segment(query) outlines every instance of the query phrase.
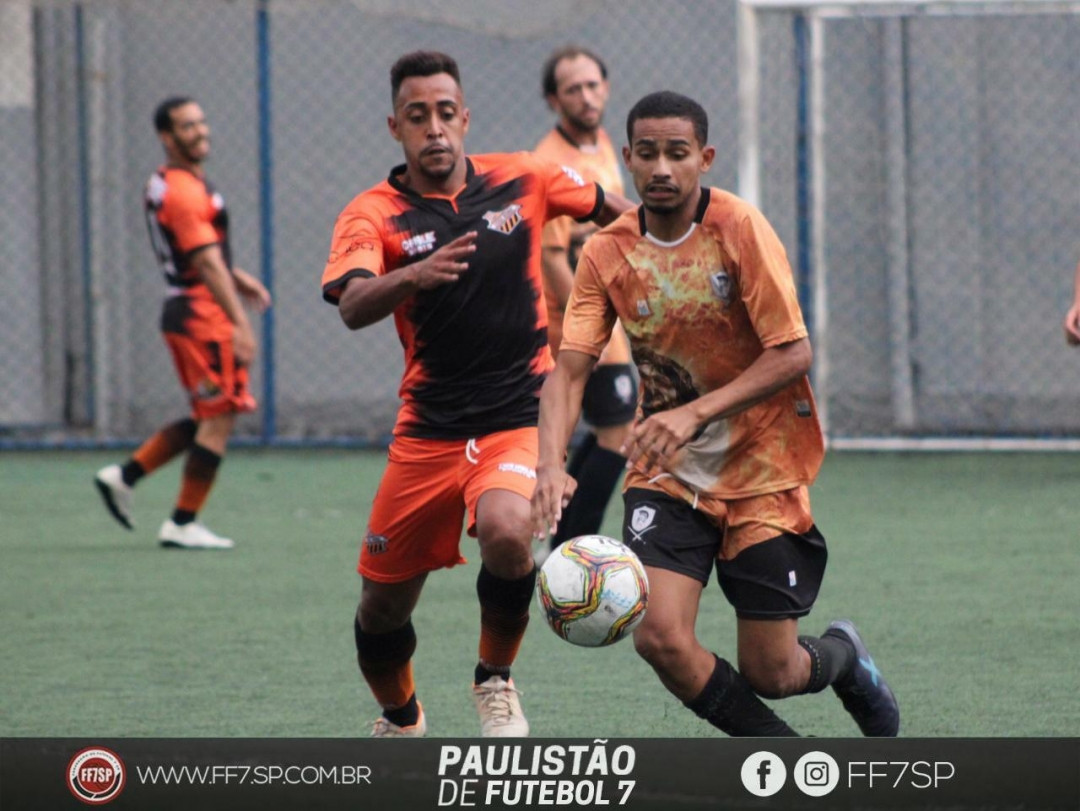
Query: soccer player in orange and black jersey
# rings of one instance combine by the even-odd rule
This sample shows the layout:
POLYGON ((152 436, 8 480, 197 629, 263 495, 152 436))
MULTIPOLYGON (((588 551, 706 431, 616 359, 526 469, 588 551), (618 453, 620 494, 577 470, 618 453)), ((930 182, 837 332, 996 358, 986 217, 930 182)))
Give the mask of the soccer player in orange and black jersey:
POLYGON ((248 388, 248 367, 256 352, 256 341, 240 299, 262 310, 270 305, 270 294, 256 278, 232 265, 228 236, 228 218, 223 199, 206 178, 203 164, 209 154, 209 129, 202 108, 190 97, 174 97, 161 102, 153 119, 168 161, 146 183, 145 206, 151 243, 165 277, 167 292, 160 325, 181 382, 190 399, 191 416, 162 428, 145 441, 123 465, 110 465, 99 471, 94 480, 109 510, 120 523, 132 529, 132 490, 137 482, 183 452, 187 453, 179 495, 172 515, 161 527, 158 540, 165 547, 226 549, 233 546, 232 540, 218 536, 195 519, 211 492, 237 414, 253 410, 257 406, 248 388))
POLYGON ((354 626, 359 667, 383 713, 373 726, 373 737, 423 736, 428 724, 415 692, 411 661, 417 639, 410 619, 429 571, 463 563, 459 545, 463 520, 469 534, 477 537, 482 564, 476 586, 482 613, 479 655, 472 688, 484 736, 524 736, 529 732, 510 671, 526 627, 536 574, 531 553, 529 502, 535 480, 537 395, 551 364, 540 275, 540 231, 544 220, 561 215, 610 221, 630 204, 558 166, 524 153, 464 156, 464 139, 469 123, 456 62, 444 53, 418 52, 402 56, 391 69, 393 115, 387 120, 391 135, 402 144, 406 160, 386 181, 354 198, 338 217, 322 282, 323 297, 337 305, 345 325, 356 330, 392 314, 407 356, 399 411, 386 469, 374 501, 358 564, 363 588, 354 626))
POLYGON ((752 205, 720 189, 701 188, 700 177, 712 164, 705 111, 691 99, 667 91, 644 96, 629 113, 624 158, 643 203, 586 242, 575 278, 556 367, 541 397, 540 448, 533 505, 536 534, 544 533, 558 520, 575 484, 562 468, 562 455, 579 410, 584 382, 618 318, 627 332, 643 388, 640 417, 625 448, 630 468, 624 486, 624 539, 645 564, 650 585, 649 611, 634 635, 636 649, 653 667, 665 687, 697 714, 730 735, 795 735, 754 693, 773 699, 832 687, 865 735, 896 735, 900 724, 897 703, 851 621, 833 622, 821 637, 799 636, 797 619, 809 613, 817 595, 827 560, 825 542, 811 515, 808 491, 823 457, 823 440, 807 375, 812 353, 784 248, 766 219, 752 205), (701 645, 694 632, 700 597, 713 569, 737 617, 739 671, 701 645))

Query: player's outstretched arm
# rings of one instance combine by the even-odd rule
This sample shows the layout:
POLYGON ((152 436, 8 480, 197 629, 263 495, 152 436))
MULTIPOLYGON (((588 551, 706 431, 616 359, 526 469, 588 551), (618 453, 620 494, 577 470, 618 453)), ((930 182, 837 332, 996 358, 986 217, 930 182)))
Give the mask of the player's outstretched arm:
POLYGON ((468 268, 467 258, 475 251, 476 232, 471 231, 441 247, 423 260, 386 274, 375 277, 354 277, 346 283, 339 301, 339 314, 349 329, 359 329, 377 322, 389 315, 400 304, 416 292, 435 288, 444 284, 456 282, 468 268))
POLYGON ((577 486, 576 481, 565 472, 564 459, 570 437, 580 415, 583 391, 596 359, 589 355, 571 350, 562 350, 559 354, 556 366, 545 381, 540 399, 539 436, 539 453, 537 465, 537 481, 532 500, 532 512, 534 537, 543 538, 556 531, 563 510, 569 503, 577 486))
POLYGON ((636 425, 620 451, 628 460, 627 467, 633 467, 640 459, 647 473, 658 474, 666 470, 672 456, 707 423, 742 412, 802 378, 809 371, 812 359, 811 345, 807 337, 799 340, 768 348, 745 370, 729 383, 677 408, 655 413, 636 425))

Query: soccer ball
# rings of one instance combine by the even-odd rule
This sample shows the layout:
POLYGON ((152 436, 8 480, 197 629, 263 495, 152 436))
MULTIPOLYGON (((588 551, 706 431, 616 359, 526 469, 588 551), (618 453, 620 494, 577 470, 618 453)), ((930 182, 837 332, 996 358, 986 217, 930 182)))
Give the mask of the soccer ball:
POLYGON ((645 615, 648 598, 648 582, 643 566, 635 553, 618 540, 598 535, 585 535, 564 542, 547 557, 539 574, 537 592, 539 602, 548 624, 556 634, 575 645, 594 647, 609 645, 625 637, 638 625, 645 615))

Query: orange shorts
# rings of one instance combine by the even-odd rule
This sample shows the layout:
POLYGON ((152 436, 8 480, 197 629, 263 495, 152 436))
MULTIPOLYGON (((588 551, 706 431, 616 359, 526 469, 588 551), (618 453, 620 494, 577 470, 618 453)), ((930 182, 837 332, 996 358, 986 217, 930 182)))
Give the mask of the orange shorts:
POLYGON ((459 549, 463 520, 470 536, 476 536, 476 506, 482 494, 493 489, 507 490, 530 500, 534 489, 538 441, 536 428, 531 427, 499 432, 467 440, 438 440, 396 436, 390 446, 387 465, 375 497, 366 534, 360 549, 358 573, 377 582, 402 582, 420 574, 466 563, 459 549))
POLYGON ((234 362, 232 339, 218 341, 200 340, 185 334, 164 332, 164 339, 171 353, 181 384, 189 395, 192 416, 196 421, 231 413, 255 411, 257 404, 249 389, 248 370, 234 362))

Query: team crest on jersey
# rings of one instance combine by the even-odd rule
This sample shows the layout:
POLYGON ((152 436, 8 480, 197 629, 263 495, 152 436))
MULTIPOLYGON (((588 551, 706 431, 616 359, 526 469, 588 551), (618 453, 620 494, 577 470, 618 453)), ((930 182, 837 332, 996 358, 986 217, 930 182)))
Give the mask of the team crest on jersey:
POLYGON ((488 229, 506 234, 510 234, 522 220, 521 211, 521 206, 518 204, 512 204, 498 212, 492 211, 487 212, 482 216, 488 223, 488 229))
POLYGON ((722 270, 710 276, 710 284, 714 297, 727 305, 731 303, 733 296, 733 285, 730 277, 726 271, 722 270))
POLYGON ((408 256, 414 256, 431 251, 435 247, 436 238, 434 230, 409 237, 402 241, 402 249, 408 256))

